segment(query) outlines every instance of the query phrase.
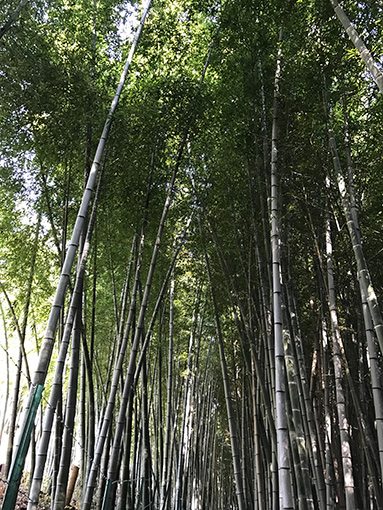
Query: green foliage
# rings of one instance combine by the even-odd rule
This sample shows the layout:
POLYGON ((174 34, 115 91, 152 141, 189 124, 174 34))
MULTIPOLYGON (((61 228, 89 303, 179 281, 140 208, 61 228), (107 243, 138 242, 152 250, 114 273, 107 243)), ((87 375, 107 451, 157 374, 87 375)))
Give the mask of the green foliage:
MULTIPOLYGON (((111 129, 104 162, 105 166, 96 230, 85 283, 84 325, 88 342, 94 327, 94 376, 101 394, 116 341, 116 312, 120 307, 133 238, 140 235, 145 214, 147 222, 140 283, 145 284, 167 188, 185 132, 189 132, 163 238, 146 319, 147 324, 187 217, 194 213, 187 240, 176 265, 175 338, 178 384, 184 383, 190 333, 193 327, 200 345, 197 371, 202 371, 211 346, 210 368, 215 380, 214 392, 219 412, 219 447, 222 451, 222 476, 227 476, 228 438, 214 319, 204 262, 205 249, 209 255, 235 399, 245 368, 241 340, 236 321, 243 309, 258 350, 264 334, 264 296, 269 296, 269 166, 275 66, 279 47, 283 51, 279 110, 278 171, 281 187, 281 230, 284 279, 294 291, 307 357, 316 349, 318 322, 327 295, 323 279, 325 221, 329 213, 334 226, 334 248, 341 326, 348 331, 358 327, 352 313, 359 305, 355 297, 355 266, 337 194, 324 186, 326 175, 334 180, 328 144, 328 127, 331 120, 340 151, 345 176, 347 167, 344 137, 344 112, 348 114, 351 152, 355 169, 355 186, 365 250, 378 294, 382 294, 383 284, 380 268, 383 221, 382 134, 382 101, 359 56, 335 18, 331 4, 328 0, 252 2, 245 0, 224 3, 190 0, 156 0, 148 17, 111 129), (210 48, 211 56, 204 83, 199 84, 210 48), (91 325, 94 287, 95 291, 95 323, 91 325), (200 213, 204 241, 201 237, 196 213, 200 213), (282 42, 277 43, 281 26, 284 33, 282 42)), ((62 256, 71 233, 86 176, 130 45, 131 34, 142 6, 111 0, 90 1, 70 0, 48 2, 31 0, 0 44, 0 278, 12 296, 17 314, 21 317, 26 295, 27 278, 33 254, 37 218, 42 215, 31 307, 39 344, 61 265, 56 243, 62 256)), ((382 8, 371 0, 362 4, 350 1, 342 3, 375 56, 382 54, 382 8)), ((152 340, 149 363, 153 367, 159 346, 164 353, 167 341, 168 302, 166 297, 152 340)), ((18 2, 14 1, 0 7, 0 26, 18 2)), ((354 355, 353 336, 348 333, 346 345, 354 355)))

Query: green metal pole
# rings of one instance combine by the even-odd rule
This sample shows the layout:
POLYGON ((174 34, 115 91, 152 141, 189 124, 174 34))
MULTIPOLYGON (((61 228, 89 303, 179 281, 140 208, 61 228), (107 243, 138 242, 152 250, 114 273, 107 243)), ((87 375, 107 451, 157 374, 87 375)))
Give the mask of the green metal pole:
POLYGON ((38 407, 42 397, 42 393, 44 388, 43 385, 36 385, 25 421, 25 426, 16 455, 11 466, 8 482, 3 502, 2 510, 13 510, 15 506, 19 486, 23 469, 25 459, 28 449, 35 419, 38 407))
POLYGON ((101 510, 107 510, 109 506, 109 500, 111 493, 112 484, 112 480, 107 478, 103 501, 102 508, 101 510))

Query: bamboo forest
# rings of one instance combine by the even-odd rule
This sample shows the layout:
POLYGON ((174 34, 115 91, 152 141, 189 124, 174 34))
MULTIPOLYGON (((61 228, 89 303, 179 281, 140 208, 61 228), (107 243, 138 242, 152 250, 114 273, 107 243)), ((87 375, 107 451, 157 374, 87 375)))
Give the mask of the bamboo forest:
POLYGON ((383 113, 383 3, 373 0, 10 0, 0 2, 0 502, 4 510, 68 509, 89 510, 383 510, 383 113))

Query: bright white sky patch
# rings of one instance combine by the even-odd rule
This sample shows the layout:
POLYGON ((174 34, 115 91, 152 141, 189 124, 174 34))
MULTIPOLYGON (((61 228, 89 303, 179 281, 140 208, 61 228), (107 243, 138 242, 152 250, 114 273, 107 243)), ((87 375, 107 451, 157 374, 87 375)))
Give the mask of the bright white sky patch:
POLYGON ((136 5, 127 4, 125 8, 119 9, 120 20, 117 27, 118 29, 118 34, 122 42, 133 39, 135 32, 140 20, 139 15, 139 10, 136 5))

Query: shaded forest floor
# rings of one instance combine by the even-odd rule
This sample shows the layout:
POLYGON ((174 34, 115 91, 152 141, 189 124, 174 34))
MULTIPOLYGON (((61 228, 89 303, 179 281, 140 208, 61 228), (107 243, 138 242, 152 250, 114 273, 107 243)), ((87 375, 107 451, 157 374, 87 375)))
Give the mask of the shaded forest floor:
MULTIPOLYGON (((15 507, 15 510, 26 510, 28 506, 28 488, 21 484, 19 490, 17 499, 15 507)), ((39 503, 36 509, 43 510, 51 510, 51 499, 49 494, 43 493, 40 497, 39 503)), ((0 508, 2 507, 3 499, 6 488, 6 482, 0 478, 0 508)), ((65 509, 72 510, 77 510, 77 507, 73 506, 69 506, 65 509)))
MULTIPOLYGON (((16 510, 26 510, 28 505, 28 489, 21 483, 19 490, 17 499, 15 507, 16 510)), ((47 495, 45 495, 40 498, 39 504, 37 508, 43 510, 48 510, 51 508, 50 497, 47 495)), ((3 499, 6 488, 6 483, 4 480, 0 480, 0 508, 2 505, 3 499)))

